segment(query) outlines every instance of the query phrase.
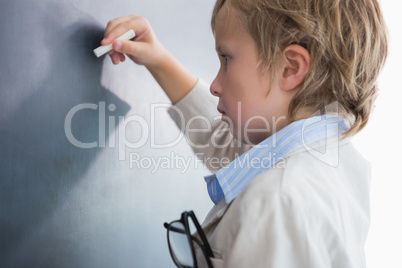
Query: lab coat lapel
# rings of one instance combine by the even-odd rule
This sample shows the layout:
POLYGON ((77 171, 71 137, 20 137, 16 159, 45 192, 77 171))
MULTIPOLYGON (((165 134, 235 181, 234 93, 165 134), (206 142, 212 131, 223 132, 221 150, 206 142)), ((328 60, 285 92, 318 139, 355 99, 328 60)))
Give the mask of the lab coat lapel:
POLYGON ((204 231, 206 230, 212 225, 219 221, 221 221, 220 220, 226 212, 230 205, 231 204, 226 204, 225 200, 223 197, 222 199, 218 204, 213 207, 206 217, 203 223, 202 222, 202 227, 204 231))

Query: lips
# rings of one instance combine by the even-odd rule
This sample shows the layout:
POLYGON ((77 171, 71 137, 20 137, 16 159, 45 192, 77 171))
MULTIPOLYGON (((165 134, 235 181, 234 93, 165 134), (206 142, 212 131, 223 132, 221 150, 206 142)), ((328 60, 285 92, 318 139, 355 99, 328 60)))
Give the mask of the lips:
POLYGON ((223 122, 228 122, 226 117, 227 117, 225 112, 219 108, 217 108, 218 112, 221 113, 222 116, 221 119, 223 122))

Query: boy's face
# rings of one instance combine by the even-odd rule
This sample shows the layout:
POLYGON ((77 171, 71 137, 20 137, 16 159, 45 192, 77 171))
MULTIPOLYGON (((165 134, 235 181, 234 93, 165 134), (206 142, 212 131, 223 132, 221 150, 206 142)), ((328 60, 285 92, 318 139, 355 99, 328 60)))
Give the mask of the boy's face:
POLYGON ((289 93, 281 90, 279 86, 278 79, 281 74, 277 71, 275 77, 271 77, 270 72, 264 72, 257 66, 258 60, 258 53, 256 45, 250 34, 246 31, 242 21, 237 13, 224 6, 217 16, 215 23, 215 38, 216 48, 221 64, 220 70, 212 84, 210 90, 213 95, 219 97, 218 111, 222 114, 222 120, 230 124, 232 133, 235 137, 245 143, 257 144, 285 126, 289 123, 287 116, 288 107, 292 97, 289 93), (272 78, 272 85, 270 89, 271 82, 272 78))

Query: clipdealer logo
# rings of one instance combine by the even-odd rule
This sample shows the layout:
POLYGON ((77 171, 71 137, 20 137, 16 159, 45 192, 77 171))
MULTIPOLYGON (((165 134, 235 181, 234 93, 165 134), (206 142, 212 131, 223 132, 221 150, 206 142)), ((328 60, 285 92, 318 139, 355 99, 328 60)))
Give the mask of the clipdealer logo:
MULTIPOLYGON (((112 112, 116 110, 116 106, 113 104, 106 106, 105 102, 99 102, 99 104, 89 103, 78 104, 67 113, 64 124, 64 128, 66 136, 70 143, 75 146, 82 149, 99 148, 118 148, 119 160, 126 160, 126 148, 137 149, 143 147, 149 142, 152 149, 163 149, 170 148, 178 144, 187 134, 186 141, 193 149, 204 149, 212 146, 218 149, 227 148, 228 146, 235 147, 242 147, 241 142, 233 138, 233 122, 229 121, 228 126, 217 131, 213 131, 212 125, 216 122, 221 122, 221 115, 210 118, 201 115, 193 116, 186 121, 183 113, 179 108, 166 103, 156 103, 150 104, 150 122, 141 116, 136 114, 125 116, 106 115, 107 111, 112 112), (156 143, 156 111, 159 109, 166 109, 168 108, 175 112, 176 122, 180 122, 180 130, 178 135, 174 140, 164 144, 160 144, 156 143), (98 111, 98 140, 87 142, 80 141, 73 133, 72 128, 74 118, 79 116, 79 112, 89 110, 98 111), (133 142, 128 139, 126 134, 126 130, 129 124, 138 124, 140 127, 136 129, 140 136, 139 140, 133 142), (203 141, 194 140, 188 137, 195 133, 201 133, 199 132, 211 133, 210 138, 203 141), (110 135, 116 130, 117 134, 116 140, 112 140, 106 141, 106 136, 107 130, 110 135), (229 138, 222 142, 221 136, 225 136, 226 131, 229 138), (106 126, 106 119, 109 121, 108 126, 106 126), (118 128, 116 128, 116 121, 118 121, 118 128)), ((268 121, 260 116, 256 116, 249 119, 246 124, 243 134, 247 142, 250 133, 261 132, 259 129, 252 129, 250 122, 254 120, 264 120, 268 130, 270 125, 268 121)), ((282 117, 274 121, 272 130, 276 129, 276 124, 285 118, 282 117)), ((238 106, 238 113, 241 114, 241 104, 239 101, 238 106)), ((237 128, 236 132, 240 134, 241 130, 237 128)))
MULTIPOLYGON (((245 140, 249 140, 249 133, 254 133, 264 131, 276 133, 277 124, 287 117, 272 118, 271 125, 267 119, 260 116, 256 116, 248 119, 243 130, 235 129, 233 122, 228 119, 228 126, 214 131, 212 126, 217 121, 221 122, 221 117, 208 118, 200 115, 185 119, 186 118, 180 109, 167 103, 158 103, 150 104, 150 122, 140 115, 134 114, 126 116, 105 115, 116 110, 116 106, 112 103, 106 107, 106 102, 99 102, 99 104, 89 103, 78 104, 67 113, 64 124, 65 134, 70 143, 76 147, 85 149, 96 148, 118 148, 118 159, 125 162, 127 148, 138 149, 144 146, 149 142, 150 148, 171 148, 176 145, 185 137, 187 142, 195 151, 198 159, 206 158, 196 153, 204 150, 209 147, 220 149, 231 147, 242 147, 241 142, 233 138, 232 133, 244 134, 245 140), (98 139, 88 142, 81 141, 73 134, 72 127, 75 118, 82 110, 92 110, 98 112, 98 139), (156 111, 162 108, 166 110, 168 108, 175 113, 174 118, 180 129, 178 136, 173 140, 164 144, 156 144, 156 111), (141 126, 135 130, 140 136, 138 140, 134 142, 129 140, 126 135, 126 129, 131 123, 141 126), (265 130, 250 128, 252 120, 263 120, 266 126, 265 130), (209 139, 194 140, 190 138, 191 133, 201 133, 206 132, 209 139), (115 139, 106 139, 108 133, 110 138, 115 131, 115 139), (222 136, 226 136, 230 138, 222 141, 222 136), (119 124, 116 129, 116 120, 119 124), (228 135, 222 132, 228 132, 228 135)), ((323 120, 318 112, 311 115, 314 120, 305 120, 300 133, 303 148, 314 157, 327 164, 334 167, 339 164, 339 154, 327 154, 335 146, 339 150, 339 130, 337 125, 325 123, 327 137, 322 140, 323 147, 317 147, 304 137, 314 126, 317 121, 323 120)), ((191 161, 180 156, 152 159, 141 155, 137 152, 130 152, 130 167, 163 167, 179 168, 187 170, 191 161)), ((326 114, 338 114, 338 103, 336 102, 325 107, 326 114)), ((219 162, 218 168, 225 167, 230 161, 224 157, 223 159, 213 159, 213 162, 219 162)), ((275 133, 269 146, 276 147, 277 139, 275 133)), ((238 103, 238 112, 241 116, 241 103, 238 103)), ((260 148, 268 145, 257 144, 253 147, 260 148)), ((204 160, 204 164, 211 165, 211 161, 204 160)), ((242 125, 238 121, 237 126, 242 125)))

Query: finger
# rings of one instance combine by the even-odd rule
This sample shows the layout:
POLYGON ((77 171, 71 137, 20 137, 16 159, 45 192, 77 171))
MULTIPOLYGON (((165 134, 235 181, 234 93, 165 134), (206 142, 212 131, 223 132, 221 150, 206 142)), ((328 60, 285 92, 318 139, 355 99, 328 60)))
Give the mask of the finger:
POLYGON ((108 29, 108 33, 105 34, 105 38, 101 41, 102 45, 107 45, 111 43, 117 38, 130 29, 133 29, 136 35, 137 36, 133 39, 135 40, 139 40, 140 39, 146 41, 144 38, 151 38, 148 36, 144 35, 150 28, 150 26, 147 20, 141 17, 135 16, 136 15, 132 15, 127 17, 126 17, 118 21, 118 24, 111 24, 115 26, 109 30, 108 29))
POLYGON ((105 37, 111 33, 116 27, 118 25, 131 19, 131 16, 125 16, 123 17, 119 17, 109 21, 105 29, 104 36, 105 37))
POLYGON ((120 62, 120 58, 122 54, 118 52, 114 51, 113 52, 112 54, 109 54, 111 60, 114 65, 115 63, 115 65, 119 63, 120 62))
POLYGON ((138 55, 145 54, 143 53, 147 45, 142 42, 136 42, 128 41, 118 40, 113 43, 113 49, 118 52, 134 56, 135 57, 138 55))
POLYGON ((115 54, 111 55, 112 62, 114 65, 118 65, 120 62, 120 58, 118 53, 113 53, 115 54))
POLYGON ((113 19, 115 20, 109 22, 105 30, 104 37, 105 38, 101 41, 101 45, 107 45, 113 42, 117 37, 121 35, 120 32, 117 32, 116 34, 116 30, 117 26, 121 23, 123 23, 128 20, 130 20, 126 17, 120 17, 122 18, 113 19))
POLYGON ((117 54, 120 59, 122 54, 123 55, 122 53, 112 50, 107 53, 110 55, 111 58, 114 54, 117 54))
POLYGON ((113 54, 111 55, 109 55, 112 62, 114 65, 114 58, 113 54))
POLYGON ((128 17, 124 17, 113 20, 113 22, 109 22, 108 26, 105 31, 104 38, 101 42, 102 45, 107 45, 111 43, 117 38, 126 32, 130 29, 134 29, 133 23, 134 25, 133 20, 136 16, 126 16, 128 17))

